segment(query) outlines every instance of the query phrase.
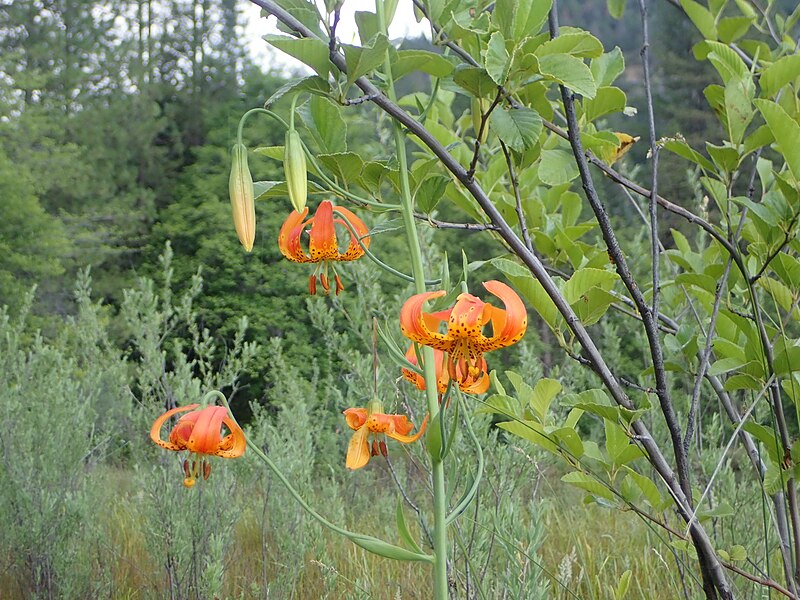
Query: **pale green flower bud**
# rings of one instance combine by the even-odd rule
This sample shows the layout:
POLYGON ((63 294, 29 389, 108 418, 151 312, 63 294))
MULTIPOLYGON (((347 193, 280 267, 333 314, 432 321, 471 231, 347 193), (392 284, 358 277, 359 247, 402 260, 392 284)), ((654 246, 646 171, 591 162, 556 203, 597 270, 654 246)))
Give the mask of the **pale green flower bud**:
POLYGON ((307 196, 307 174, 306 159, 299 133, 294 128, 286 132, 284 152, 284 169, 290 201, 297 212, 302 212, 306 206, 307 196))
POLYGON ((248 166, 247 149, 242 143, 238 143, 233 146, 232 153, 232 164, 229 182, 229 191, 235 228, 240 241, 246 251, 250 252, 253 247, 255 235, 255 213, 253 181, 248 166))

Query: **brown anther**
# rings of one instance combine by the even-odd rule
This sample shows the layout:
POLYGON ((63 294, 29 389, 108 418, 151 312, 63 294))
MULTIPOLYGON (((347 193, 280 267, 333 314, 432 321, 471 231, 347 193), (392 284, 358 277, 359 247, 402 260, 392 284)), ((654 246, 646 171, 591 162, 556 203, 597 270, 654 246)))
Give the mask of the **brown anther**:
POLYGON ((185 475, 187 479, 191 478, 191 474, 190 469, 189 462, 188 460, 184 460, 183 464, 183 468, 185 475))
POLYGON ((309 291, 310 295, 316 295, 317 276, 315 275, 311 275, 309 279, 309 291))
POLYGON ((338 296, 344 289, 344 287, 338 274, 335 274, 335 294, 338 296))
POLYGON ((384 457, 388 457, 388 452, 386 444, 384 440, 379 441, 379 447, 381 455, 384 457))
POLYGON ((203 476, 204 480, 208 480, 209 477, 211 472, 211 465, 209 461, 203 460, 202 467, 203 465, 203 476))
POLYGON ((372 443, 371 452, 371 456, 376 456, 380 453, 379 452, 378 444, 376 440, 373 440, 372 443))
POLYGON ((320 274, 319 277, 321 283, 326 295, 329 294, 330 288, 329 281, 327 275, 323 274, 320 274))

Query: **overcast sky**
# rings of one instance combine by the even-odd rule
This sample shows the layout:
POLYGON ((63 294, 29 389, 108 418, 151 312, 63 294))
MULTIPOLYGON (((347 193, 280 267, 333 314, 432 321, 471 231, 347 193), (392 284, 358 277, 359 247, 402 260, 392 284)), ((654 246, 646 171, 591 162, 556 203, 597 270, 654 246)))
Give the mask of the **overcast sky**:
MULTIPOLYGON (((301 63, 273 49, 261 38, 265 35, 279 33, 274 15, 266 19, 260 17, 261 9, 255 5, 248 3, 246 10, 247 21, 246 34, 252 54, 265 70, 277 63, 281 64, 288 70, 300 67, 301 63)), ((413 13, 413 7, 410 1, 400 0, 396 15, 389 29, 389 35, 392 39, 429 33, 427 22, 417 23, 413 13)), ((375 5, 373 0, 347 0, 343 5, 340 22, 337 28, 337 38, 344 43, 358 43, 357 30, 353 16, 356 11, 375 11, 375 5)))

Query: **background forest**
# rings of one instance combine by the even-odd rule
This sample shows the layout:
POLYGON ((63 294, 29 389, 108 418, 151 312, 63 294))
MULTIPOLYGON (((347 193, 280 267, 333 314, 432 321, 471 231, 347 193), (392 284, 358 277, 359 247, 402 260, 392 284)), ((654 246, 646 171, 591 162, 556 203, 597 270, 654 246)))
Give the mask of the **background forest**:
MULTIPOLYGON (((340 297, 308 297, 306 272, 283 260, 277 248, 277 232, 291 205, 280 197, 257 203, 259 228, 253 253, 244 254, 232 228, 228 195, 230 151, 239 117, 300 73, 255 62, 243 33, 243 3, 235 0, 16 1, 0 6, 0 215, 0 477, 0 598, 429 598, 422 566, 381 560, 324 531, 296 508, 288 494, 249 458, 220 465, 206 484, 184 491, 178 460, 159 451, 147 437, 151 422, 167 405, 191 403, 209 389, 222 389, 250 433, 315 505, 352 527, 391 532, 399 502, 410 512, 429 503, 427 488, 410 474, 421 467, 412 447, 357 473, 345 472, 342 409, 369 396, 373 385, 371 321, 353 316, 395 317, 408 290, 365 261, 345 267, 347 289, 340 297)), ((633 514, 582 501, 582 493, 560 481, 562 467, 531 444, 501 434, 482 413, 480 432, 487 456, 487 480, 471 519, 460 525, 455 541, 463 561, 453 582, 456 597, 479 597, 470 581, 483 581, 481 593, 490 598, 674 598, 693 593, 687 550, 633 514)), ((701 93, 711 69, 690 53, 700 36, 683 13, 666 1, 652 4, 651 36, 655 100, 662 135, 682 135, 692 147, 721 140, 724 133, 701 93)), ((612 20, 604 2, 561 1, 561 23, 588 26, 608 50, 620 47, 628 67, 618 83, 639 115, 611 117, 620 131, 647 136, 640 64, 640 15, 633 9, 612 20)), ((557 378, 567 393, 591 388, 591 374, 559 351, 546 326, 534 316, 519 351, 498 353, 492 368, 557 378)), ((431 264, 446 250, 454 273, 460 271, 462 248, 473 262, 491 258, 503 250, 488 232, 465 236, 420 227, 431 264)), ((630 257, 648 253, 645 226, 610 180, 598 184, 630 257)), ((613 315, 598 325, 603 352, 623 368, 642 353, 643 336, 629 333, 613 315)), ((697 176, 677 157, 663 153, 660 192, 673 200, 698 196, 697 176)), ((362 156, 380 153, 377 110, 342 112, 362 156)), ((379 389, 389 402, 408 405, 412 390, 387 358, 378 368, 379 389)), ((701 412, 700 427, 710 472, 727 440, 716 412, 701 412)), ((250 148, 281 145, 284 132, 253 118, 244 135, 250 148)), ((754 492, 737 486, 738 449, 716 478, 722 498, 754 492)), ((617 167, 631 175, 646 171, 647 143, 635 144, 617 167)), ((256 154, 249 163, 256 180, 282 179, 280 162, 256 154)), ((750 535, 747 519, 717 525, 734 545, 750 535)), ((403 241, 381 235, 382 253, 397 255, 402 270, 403 241)), ((430 85, 425 74, 400 81, 399 95, 430 85)), ((709 519, 728 515, 730 506, 712 501, 709 519)), ((437 215, 458 220, 458 209, 442 204, 437 215)), ((584 430, 585 437, 602 436, 602 423, 584 430)), ((405 40, 407 47, 430 47, 425 39, 405 40)), ((684 227, 666 216, 661 228, 684 227)))

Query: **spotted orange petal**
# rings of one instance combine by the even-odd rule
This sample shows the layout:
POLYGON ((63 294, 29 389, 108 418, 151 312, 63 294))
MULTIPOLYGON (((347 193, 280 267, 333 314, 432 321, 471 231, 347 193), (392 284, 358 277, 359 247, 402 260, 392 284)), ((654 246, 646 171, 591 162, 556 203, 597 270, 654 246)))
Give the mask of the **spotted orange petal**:
POLYGON ((493 308, 491 312, 491 319, 493 331, 492 337, 485 340, 482 345, 482 350, 487 351, 505 347, 516 343, 523 337, 527 327, 527 312, 522 301, 515 291, 503 282, 492 280, 483 284, 488 291, 503 301, 505 309, 493 308))
POLYGON ((404 415, 390 415, 393 417, 401 417, 407 421, 403 425, 403 429, 405 429, 405 433, 399 433, 396 431, 387 431, 386 435, 391 438, 406 444, 414 442, 419 439, 426 429, 428 418, 428 414, 424 419, 418 431, 413 435, 405 435, 410 431, 413 426, 404 415))
POLYGON ((326 200, 321 202, 314 215, 310 232, 309 255, 311 262, 317 262, 327 259, 335 259, 338 255, 338 248, 333 218, 333 206, 331 202, 326 200))
POLYGON ((342 412, 349 427, 354 430, 361 428, 367 420, 367 408, 349 408, 342 412))
POLYGON ((400 315, 400 324, 403 335, 413 341, 443 351, 449 351, 453 344, 451 337, 447 334, 442 334, 437 331, 439 322, 443 320, 445 314, 450 314, 446 311, 437 313, 428 313, 423 310, 424 303, 430 299, 444 296, 446 291, 436 291, 417 294, 408 299, 402 307, 400 315))
POLYGON ((350 234, 350 242, 346 251, 338 256, 337 260, 344 261, 355 260, 366 254, 361 245, 368 249, 370 242, 370 237, 367 235, 369 230, 363 222, 353 213, 349 210, 340 206, 336 206, 332 210, 346 219, 355 232, 355 236, 342 218, 334 221, 345 226, 350 234), (360 238, 361 244, 359 243, 360 238))
POLYGON ((185 448, 171 441, 167 442, 161 439, 161 430, 165 422, 171 417, 176 414, 192 410, 198 407, 200 404, 193 404, 182 407, 177 407, 165 412, 156 419, 151 428, 150 435, 151 439, 158 445, 166 449, 176 451, 184 450, 185 448))
POLYGON ((300 238, 305 224, 304 221, 308 213, 307 206, 302 212, 292 211, 283 224, 280 230, 278 242, 281 253, 288 259, 295 262, 310 262, 302 248, 300 238))

